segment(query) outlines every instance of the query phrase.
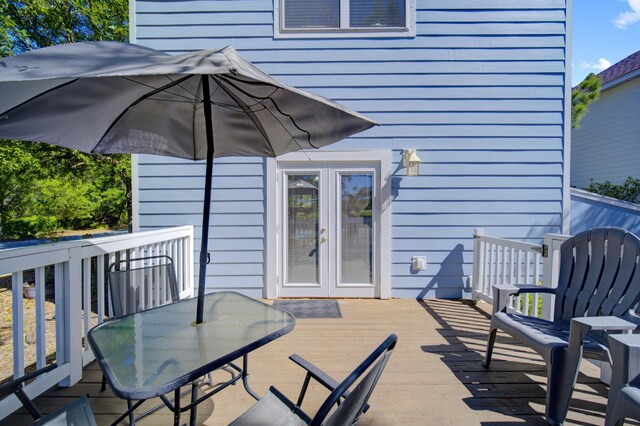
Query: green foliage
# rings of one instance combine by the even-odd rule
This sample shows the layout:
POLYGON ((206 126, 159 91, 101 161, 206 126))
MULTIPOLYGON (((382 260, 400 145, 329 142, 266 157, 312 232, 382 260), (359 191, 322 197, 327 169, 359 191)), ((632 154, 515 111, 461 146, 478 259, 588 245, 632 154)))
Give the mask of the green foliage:
POLYGON ((58 233, 61 227, 56 217, 50 216, 31 216, 8 220, 2 227, 3 237, 8 238, 52 238, 58 233))
POLYGON ((53 217, 57 218, 62 226, 67 229, 79 229, 91 227, 94 207, 90 197, 91 187, 90 183, 77 180, 72 180, 68 178, 59 179, 55 178, 50 178, 39 181, 35 187, 33 205, 30 211, 40 215, 53 217))
POLYGON ((640 204, 640 179, 636 179, 632 177, 627 177, 626 181, 622 184, 617 185, 613 184, 609 181, 602 183, 593 182, 592 178, 590 185, 584 189, 591 192, 606 196, 633 203, 640 204))
POLYGON ((2 141, 0 144, 0 226, 5 226, 7 220, 11 219, 16 211, 24 211, 28 197, 25 197, 31 190, 36 179, 41 176, 42 170, 37 159, 32 156, 31 153, 22 149, 22 143, 13 141, 2 141))
MULTIPOLYGON (((59 225, 66 228, 109 227, 120 227, 128 225, 131 197, 130 155, 90 155, 74 150, 49 145, 26 142, 0 140, 0 223, 3 239, 13 235, 23 236, 39 234, 29 226, 41 226, 44 233, 50 232, 50 221, 35 219, 54 215, 59 225), (11 226, 20 228, 19 232, 13 232, 11 226)), ((103 40, 126 41, 128 37, 128 0, 0 0, 0 55, 5 56, 60 43, 103 40)))
POLYGON ((128 16, 128 0, 28 0, 24 1, 8 0, 1 0, 0 5, 0 18, 2 25, 0 29, 0 55, 5 56, 43 47, 57 44, 82 41, 98 40, 126 41, 128 36, 127 20, 128 16))
POLYGON ((590 104, 598 99, 600 95, 600 90, 602 82, 601 79, 591 72, 578 86, 572 90, 572 128, 578 128, 580 121, 586 113, 590 104))

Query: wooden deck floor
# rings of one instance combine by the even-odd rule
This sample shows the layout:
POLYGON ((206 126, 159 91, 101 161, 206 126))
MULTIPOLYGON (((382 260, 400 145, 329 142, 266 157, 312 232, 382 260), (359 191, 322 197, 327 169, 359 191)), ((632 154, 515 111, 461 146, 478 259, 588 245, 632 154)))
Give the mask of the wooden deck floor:
MULTIPOLYGON (((533 352, 516 344, 507 335, 499 335, 491 370, 484 369, 481 364, 489 322, 488 305, 474 306, 467 302, 438 300, 420 302, 413 300, 340 300, 340 307, 343 315, 342 319, 299 319, 295 328, 291 333, 255 352, 250 358, 251 385, 260 395, 272 384, 291 397, 295 399, 304 375, 287 357, 295 352, 308 359, 338 379, 342 378, 376 345, 393 331, 399 336, 398 345, 371 399, 371 410, 362 417, 360 425, 475 425, 543 424, 545 369, 541 359, 533 352)), ((90 394, 90 402, 99 424, 108 424, 125 410, 126 404, 107 392, 99 393, 101 374, 93 363, 86 368, 84 380, 70 389, 54 389, 37 399, 36 404, 47 412, 65 404, 82 394, 90 394)), ((603 425, 607 388, 597 380, 598 369, 584 362, 567 424, 590 425, 603 425)), ((253 400, 244 391, 241 385, 235 385, 200 405, 198 420, 200 424, 211 425, 226 424, 250 406, 253 400)), ((137 423, 141 425, 171 424, 172 418, 167 410, 163 410, 137 423)), ((311 387, 310 398, 303 408, 311 412, 326 394, 319 388, 311 387)), ((26 415, 15 414, 1 423, 15 425, 30 423, 26 415)))

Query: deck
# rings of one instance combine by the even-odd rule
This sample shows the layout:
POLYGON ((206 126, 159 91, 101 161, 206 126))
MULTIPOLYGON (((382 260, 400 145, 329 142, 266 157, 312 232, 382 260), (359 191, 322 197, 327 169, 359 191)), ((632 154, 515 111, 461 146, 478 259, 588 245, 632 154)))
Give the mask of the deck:
MULTIPOLYGON (((289 334, 256 351, 250 358, 251 385, 260 394, 273 384, 292 398, 296 397, 304 376, 301 370, 287 359, 294 352, 305 357, 338 379, 342 378, 376 345, 393 331, 399 336, 398 345, 371 399, 371 410, 362 417, 360 425, 471 425, 544 424, 545 368, 541 358, 531 351, 518 345, 508 336, 499 334, 491 370, 484 369, 481 364, 489 323, 489 306, 483 303, 475 306, 468 302, 440 300, 340 300, 342 319, 299 319, 295 329, 289 334)), ((90 401, 99 425, 108 424, 126 409, 126 403, 107 392, 99 393, 101 374, 94 362, 86 368, 84 380, 71 388, 51 390, 35 401, 45 413, 69 402, 82 394, 90 394, 90 401)), ((584 363, 566 424, 603 425, 607 388, 597 380, 598 370, 588 363, 584 363)), ((236 385, 215 396, 199 406, 198 424, 213 425, 226 424, 250 406, 253 400, 244 391, 241 385, 236 385)), ((171 414, 165 409, 137 423, 141 425, 173 424, 171 414)), ((311 413, 326 394, 320 388, 311 387, 304 409, 311 413)), ((15 414, 0 424, 15 425, 30 423, 27 415, 15 414)), ((226 374, 215 372, 214 379, 226 374)), ((183 415, 183 422, 188 422, 188 415, 183 415)))

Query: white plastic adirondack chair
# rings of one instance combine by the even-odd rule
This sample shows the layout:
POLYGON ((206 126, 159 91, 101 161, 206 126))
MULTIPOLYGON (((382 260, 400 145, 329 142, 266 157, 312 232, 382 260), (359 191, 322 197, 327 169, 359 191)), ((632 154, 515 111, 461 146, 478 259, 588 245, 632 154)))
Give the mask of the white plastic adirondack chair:
POLYGON ((611 363, 607 340, 607 331, 633 330, 638 322, 634 310, 640 300, 640 240, 634 235, 620 228, 596 228, 576 235, 563 243, 560 250, 560 270, 558 288, 535 286, 494 286, 494 306, 484 366, 490 365, 497 329, 502 330, 539 353, 547 363, 546 420, 553 425, 561 425, 565 420, 582 356, 611 363), (555 294, 555 307, 553 321, 546 320, 508 312, 506 306, 509 295, 537 292, 555 294))

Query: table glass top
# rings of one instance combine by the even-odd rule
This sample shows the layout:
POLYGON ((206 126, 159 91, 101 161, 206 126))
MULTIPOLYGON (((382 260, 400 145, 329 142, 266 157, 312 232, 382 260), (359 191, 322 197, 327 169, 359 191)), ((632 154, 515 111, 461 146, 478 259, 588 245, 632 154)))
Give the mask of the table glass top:
POLYGON ((204 302, 204 324, 194 326, 197 298, 189 299, 136 314, 108 321, 92 329, 89 334, 91 343, 100 358, 106 363, 112 385, 124 393, 138 389, 164 387, 207 366, 211 370, 220 366, 222 358, 236 352, 240 356, 290 331, 295 323, 294 316, 258 301, 233 292, 208 293, 204 302))

